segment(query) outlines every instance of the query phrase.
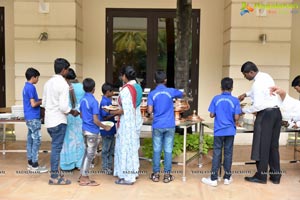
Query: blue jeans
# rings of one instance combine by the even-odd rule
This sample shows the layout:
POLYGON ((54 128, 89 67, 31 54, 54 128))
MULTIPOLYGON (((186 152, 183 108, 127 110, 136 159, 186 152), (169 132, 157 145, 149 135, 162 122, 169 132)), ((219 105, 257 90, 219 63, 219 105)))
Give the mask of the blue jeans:
POLYGON ((82 176, 88 176, 89 172, 90 165, 95 156, 95 153, 99 144, 99 138, 98 140, 99 135, 98 134, 94 134, 92 135, 86 135, 84 136, 85 140, 86 147, 85 152, 82 163, 80 172, 82 176))
POLYGON ((108 135, 106 136, 102 136, 102 168, 103 170, 108 169, 112 169, 113 167, 113 162, 114 146, 115 140, 114 135, 108 135))
POLYGON ((26 124, 28 128, 27 141, 27 157, 28 161, 32 161, 32 163, 36 168, 38 165, 38 155, 41 142, 41 123, 40 119, 31 119, 33 120, 28 120, 27 119, 26 124))
POLYGON ((47 128, 47 130, 52 139, 51 144, 51 156, 50 160, 51 166, 51 178, 57 178, 59 175, 59 165, 60 155, 62 148, 66 131, 67 124, 59 124, 58 126, 50 128, 47 128))
POLYGON ((231 175, 232 158, 233 152, 233 148, 234 136, 214 136, 214 142, 213 147, 214 145, 213 154, 212 166, 211 173, 211 180, 217 180, 218 178, 218 171, 220 168, 222 156, 222 151, 224 145, 224 158, 223 165, 225 173, 224 174, 223 178, 226 179, 230 179, 231 175))
POLYGON ((162 149, 164 149, 164 173, 170 173, 172 168, 172 153, 174 141, 175 128, 164 128, 160 129, 153 129, 152 137, 153 151, 153 172, 155 173, 160 172, 160 162, 162 149))

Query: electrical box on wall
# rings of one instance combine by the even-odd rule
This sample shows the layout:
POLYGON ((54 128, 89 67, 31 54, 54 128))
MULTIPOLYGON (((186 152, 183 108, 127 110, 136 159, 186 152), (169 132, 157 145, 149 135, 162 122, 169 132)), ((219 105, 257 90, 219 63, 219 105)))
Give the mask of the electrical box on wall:
POLYGON ((40 2, 39 5, 39 13, 45 14, 49 13, 49 3, 40 2))

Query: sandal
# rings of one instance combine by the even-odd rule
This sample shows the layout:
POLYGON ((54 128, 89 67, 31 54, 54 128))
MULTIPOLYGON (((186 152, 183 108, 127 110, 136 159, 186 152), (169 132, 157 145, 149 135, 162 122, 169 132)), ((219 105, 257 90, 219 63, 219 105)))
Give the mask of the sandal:
POLYGON ((49 180, 48 184, 51 185, 67 185, 71 184, 71 181, 67 179, 66 179, 63 177, 58 177, 56 178, 52 179, 54 178, 49 179, 49 180))
POLYGON ((125 185, 133 185, 134 183, 135 182, 131 182, 124 180, 126 179, 119 179, 115 181, 116 184, 125 185))
POLYGON ((160 176, 158 172, 154 173, 152 173, 149 178, 154 182, 159 182, 160 176))
POLYGON ((91 180, 87 181, 85 181, 79 182, 79 185, 82 186, 99 186, 100 184, 95 181, 91 180))
POLYGON ((173 175, 169 174, 165 174, 164 177, 163 181, 164 183, 168 183, 174 180, 175 178, 173 175))

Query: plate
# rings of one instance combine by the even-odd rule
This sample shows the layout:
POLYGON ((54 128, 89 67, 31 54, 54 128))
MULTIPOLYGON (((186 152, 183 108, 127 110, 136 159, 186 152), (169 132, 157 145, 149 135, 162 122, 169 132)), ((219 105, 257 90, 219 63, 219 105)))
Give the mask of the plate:
POLYGON ((115 106, 112 105, 108 106, 103 106, 102 108, 109 110, 118 110, 119 109, 118 106, 115 106))
POLYGON ((238 127, 237 125, 236 129, 239 130, 246 130, 246 128, 242 127, 238 127))
MULTIPOLYGON (((113 127, 114 126, 114 122, 110 121, 101 121, 101 123, 107 126, 113 127)), ((100 130, 102 130, 104 129, 100 127, 100 130)))

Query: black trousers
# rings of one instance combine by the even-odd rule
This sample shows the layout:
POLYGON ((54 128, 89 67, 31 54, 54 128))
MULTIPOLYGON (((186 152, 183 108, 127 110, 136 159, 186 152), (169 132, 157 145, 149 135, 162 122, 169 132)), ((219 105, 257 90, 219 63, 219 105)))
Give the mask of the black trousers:
POLYGON ((256 161, 257 172, 256 176, 262 180, 266 180, 268 174, 274 179, 280 179, 281 175, 280 164, 279 145, 279 141, 281 125, 282 117, 279 108, 268 108, 259 112, 258 111, 256 118, 254 126, 254 131, 252 147, 252 153, 251 158, 256 161), (268 164, 270 168, 268 173, 268 164))

